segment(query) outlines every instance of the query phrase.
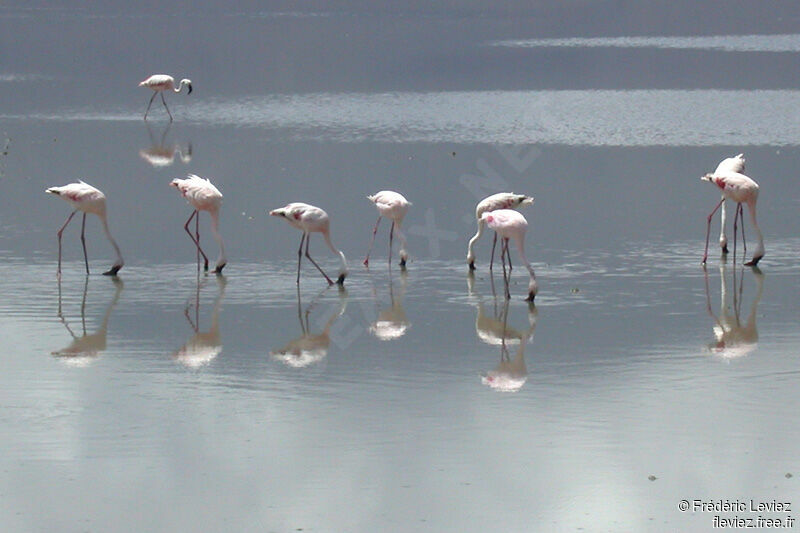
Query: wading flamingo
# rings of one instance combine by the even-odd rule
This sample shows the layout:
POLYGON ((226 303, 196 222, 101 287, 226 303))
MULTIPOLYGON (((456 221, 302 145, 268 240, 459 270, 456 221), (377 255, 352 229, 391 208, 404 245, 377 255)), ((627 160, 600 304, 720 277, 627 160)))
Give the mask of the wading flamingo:
POLYGON ((171 123, 173 118, 167 106, 164 96, 164 91, 170 90, 179 93, 185 84, 188 88, 187 94, 191 94, 192 90, 192 81, 186 78, 181 80, 179 85, 176 89, 174 78, 171 76, 163 74, 156 74, 151 76, 139 83, 139 87, 146 87, 152 89, 154 92, 150 100, 143 119, 146 120, 149 110, 156 95, 160 93, 163 104, 170 118, 171 123))
POLYGON ((100 218, 104 232, 115 250, 116 260, 110 269, 102 274, 106 275, 115 276, 122 267, 124 263, 119 247, 113 238, 108 227, 106 212, 106 197, 100 190, 80 180, 78 182, 58 187, 52 187, 45 189, 47 193, 58 195, 68 202, 74 209, 57 233, 59 246, 57 275, 60 280, 61 273, 62 242, 62 234, 66 227, 78 211, 83 212, 83 217, 81 231, 81 239, 85 262, 86 274, 89 274, 88 256, 86 248, 85 235, 86 214, 91 213, 96 215, 100 218))
POLYGON ((727 253, 727 240, 724 233, 725 217, 725 200, 729 199, 736 203, 736 208, 734 216, 734 250, 736 245, 737 220, 743 221, 743 210, 742 203, 746 203, 758 238, 757 244, 751 260, 744 265, 755 266, 765 254, 762 234, 756 220, 756 206, 759 190, 759 186, 754 180, 743 174, 745 161, 742 153, 737 156, 723 160, 718 166, 714 173, 708 173, 701 177, 702 180, 711 182, 721 190, 722 197, 718 204, 707 217, 707 233, 705 249, 702 263, 705 264, 707 260, 711 221, 715 212, 722 206, 722 227, 720 235, 720 243, 723 253, 727 253))
POLYGON ((483 213, 481 218, 502 240, 501 253, 505 282, 506 298, 510 298, 508 280, 505 276, 505 260, 508 259, 510 277, 511 267, 510 254, 508 248, 509 240, 514 239, 521 259, 529 273, 530 277, 527 296, 526 300, 532 302, 538 292, 538 286, 533 268, 525 256, 524 245, 524 238, 528 223, 524 216, 517 211, 510 209, 501 209, 483 213))
POLYGON ((303 245, 305 241, 305 255, 326 279, 330 286, 334 284, 332 280, 310 256, 309 249, 310 233, 317 232, 322 233, 324 239, 329 248, 340 257, 341 264, 339 274, 336 283, 343 285, 347 272, 347 262, 343 252, 335 248, 330 239, 330 222, 328 214, 322 209, 305 203, 290 203, 283 207, 270 211, 270 215, 283 217, 289 224, 303 232, 298 251, 298 266, 296 283, 299 284, 301 263, 303 252, 303 245))
MULTIPOLYGON (((483 213, 500 209, 518 209, 525 206, 532 205, 534 201, 533 197, 511 193, 498 193, 485 198, 478 203, 476 207, 476 216, 478 228, 476 234, 469 240, 468 249, 467 260, 470 270, 474 270, 475 255, 473 249, 475 243, 481 237, 484 227, 484 222, 481 217, 483 213)), ((493 242, 490 263, 490 271, 492 268, 497 236, 495 235, 493 242)))
POLYGON ((199 268, 199 256, 202 255, 204 262, 204 270, 208 271, 208 258, 200 246, 199 239, 199 211, 207 211, 211 217, 211 227, 213 235, 220 248, 220 252, 214 272, 220 275, 227 262, 223 241, 219 232, 219 212, 223 196, 220 192, 209 180, 190 173, 185 179, 176 178, 171 181, 170 186, 175 187, 190 204, 195 209, 186 222, 184 228, 196 246, 198 254, 198 270, 199 268), (195 234, 193 235, 188 226, 195 216, 195 234))
POLYGON ((397 231, 398 237, 401 241, 400 256, 400 267, 405 268, 408 255, 406 249, 407 243, 406 239, 401 230, 401 226, 404 218, 411 204, 403 195, 394 191, 385 190, 366 197, 374 203, 379 213, 379 216, 374 227, 368 251, 363 264, 368 267, 369 262, 369 258, 381 218, 385 217, 392 220, 392 223, 389 236, 389 263, 391 264, 393 236, 395 231, 397 231))

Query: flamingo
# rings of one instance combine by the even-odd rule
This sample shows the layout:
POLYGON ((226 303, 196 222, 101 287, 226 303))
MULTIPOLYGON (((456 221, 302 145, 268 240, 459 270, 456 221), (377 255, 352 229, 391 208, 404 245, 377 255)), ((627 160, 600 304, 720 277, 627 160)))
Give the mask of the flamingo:
MULTIPOLYGON (((510 275, 511 264, 508 246, 509 240, 513 238, 521 258, 530 275, 527 301, 532 302, 538 292, 538 286, 533 268, 525 256, 524 245, 524 237, 528 224, 524 216, 517 211, 510 209, 500 209, 483 213, 480 218, 502 238, 501 257, 505 274, 505 258, 508 258, 510 275)), ((506 298, 510 298, 507 280, 506 281, 506 298)))
POLYGON ((411 203, 401 194, 394 191, 384 190, 372 195, 368 195, 367 198, 374 203, 379 213, 379 216, 374 227, 368 251, 363 264, 368 267, 369 262, 369 258, 381 218, 385 217, 392 220, 392 224, 389 237, 389 262, 391 265, 391 260, 393 236, 395 229, 401 241, 400 258, 400 267, 405 268, 408 255, 406 249, 407 242, 405 237, 401 230, 401 225, 411 203))
POLYGON ((323 209, 304 203, 296 202, 277 209, 271 210, 269 215, 283 217, 289 224, 303 232, 298 251, 298 263, 296 283, 299 284, 303 245, 305 241, 305 255, 326 279, 329 285, 333 284, 332 280, 310 256, 309 249, 310 233, 317 232, 322 233, 324 239, 329 248, 340 257, 341 264, 339 274, 336 283, 342 286, 347 274, 347 262, 343 252, 335 248, 330 239, 330 220, 328 215, 323 209))
MULTIPOLYGON (((213 235, 220 248, 220 252, 214 272, 220 275, 227 262, 222 238, 219 232, 219 212, 223 196, 217 188, 207 179, 190 173, 185 179, 176 178, 171 181, 170 186, 175 187, 190 204, 195 209, 186 222, 184 228, 196 246, 198 253, 204 260, 204 270, 208 271, 208 258, 200 246, 199 239, 199 211, 207 211, 211 217, 211 227, 213 235), (193 236, 188 226, 195 216, 195 235, 193 236)), ((199 255, 198 257, 198 270, 199 268, 199 255)))
POLYGON ((152 89, 154 92, 150 100, 143 119, 146 120, 149 110, 156 95, 160 93, 163 104, 170 118, 171 123, 173 118, 167 106, 164 96, 164 91, 170 90, 179 93, 185 84, 188 88, 187 94, 191 94, 192 90, 192 84, 191 80, 185 78, 181 80, 179 85, 176 89, 174 78, 171 76, 163 74, 155 74, 140 82, 138 86, 152 89))
POLYGON ((57 233, 59 246, 57 278, 61 278, 61 269, 62 247, 61 243, 63 231, 78 211, 83 212, 83 217, 81 231, 81 238, 87 276, 89 273, 88 257, 85 240, 85 226, 87 213, 95 214, 100 218, 104 232, 116 252, 116 260, 110 269, 102 274, 115 277, 124 264, 124 261, 119 248, 112 236, 108 227, 106 211, 106 197, 100 190, 80 180, 77 182, 58 187, 52 187, 45 189, 47 193, 58 195, 68 202, 74 209, 57 233))
MULTIPOLYGON (((478 203, 475 211, 478 227, 476 234, 469 240, 468 249, 467 260, 470 270, 475 270, 475 255, 473 249, 474 245, 482 234, 484 226, 482 218, 483 213, 500 209, 518 209, 533 204, 534 198, 529 196, 503 192, 494 194, 485 198, 478 203)), ((494 253, 496 244, 496 234, 493 242, 490 263, 490 270, 492 269, 494 253)))
POLYGON ((704 181, 708 181, 716 185, 721 190, 722 198, 707 218, 707 235, 704 256, 701 263, 705 264, 707 260, 711 220, 715 212, 722 206, 722 227, 720 235, 720 243, 723 253, 727 253, 727 239, 724 232, 725 218, 725 200, 729 199, 736 203, 736 208, 734 218, 734 248, 736 243, 737 220, 743 220, 743 210, 742 203, 746 203, 758 238, 758 242, 751 260, 744 265, 749 266, 756 266, 764 255, 763 237, 756 220, 756 206, 759 190, 759 186, 754 180, 743 174, 745 161, 742 153, 737 156, 723 160, 718 166, 714 173, 708 173, 700 178, 704 181))

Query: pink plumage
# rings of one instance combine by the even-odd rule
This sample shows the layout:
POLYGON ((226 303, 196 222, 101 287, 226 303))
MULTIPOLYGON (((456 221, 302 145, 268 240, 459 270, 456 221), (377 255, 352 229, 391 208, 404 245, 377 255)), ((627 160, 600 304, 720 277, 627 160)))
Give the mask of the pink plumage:
POLYGON ((157 94, 161 94, 162 102, 170 118, 171 123, 173 118, 167 106, 164 96, 164 91, 171 91, 179 93, 185 84, 188 88, 187 95, 192 93, 192 84, 191 80, 185 78, 181 80, 177 88, 175 86, 175 82, 173 77, 165 74, 155 74, 140 82, 138 86, 148 88, 154 91, 149 102, 147 109, 144 116, 144 120, 146 120, 151 106, 154 99, 157 94))
POLYGON ((85 262, 86 274, 89 274, 88 256, 85 243, 85 232, 86 214, 90 213, 99 217, 104 231, 116 254, 116 260, 109 271, 102 273, 106 275, 116 275, 124 263, 119 247, 111 235, 107 222, 106 205, 106 197, 104 192, 80 180, 77 182, 62 186, 51 187, 46 189, 47 193, 59 196, 69 203, 74 209, 57 233, 59 246, 57 275, 60 280, 61 272, 62 246, 61 242, 63 232, 77 211, 83 212, 83 219, 81 231, 81 238, 85 262))
POLYGON ((408 254, 406 250, 407 242, 404 234, 401 229, 402 223, 406 215, 411 204, 402 194, 389 190, 384 190, 372 195, 368 195, 367 198, 374 203, 379 213, 379 215, 373 230, 372 236, 366 257, 363 263, 367 267, 369 263, 369 258, 381 218, 386 217, 392 221, 389 238, 389 262, 391 265, 392 246, 394 233, 397 232, 398 237, 401 241, 400 256, 401 257, 400 264, 401 268, 405 267, 407 262, 408 254))
POLYGON ((169 185, 175 187, 194 209, 184 227, 195 245, 198 252, 204 258, 204 270, 208 270, 208 258, 199 243, 199 211, 207 211, 211 218, 211 225, 212 233, 220 248, 220 253, 213 273, 220 274, 227 263, 223 241, 219 231, 219 214, 223 196, 217 188, 207 179, 190 173, 186 178, 174 178, 169 185), (193 236, 188 226, 194 217, 197 217, 195 225, 195 233, 193 236))
POLYGON ((282 217, 293 227, 303 231, 298 252, 298 263, 296 283, 299 284, 303 245, 305 242, 305 255, 320 272, 330 285, 334 283, 331 279, 314 260, 309 253, 309 247, 310 233, 316 232, 321 233, 328 247, 339 256, 341 263, 339 275, 336 283, 343 284, 347 274, 347 262, 343 252, 335 248, 330 239, 330 220, 328 214, 321 208, 305 203, 295 202, 271 211, 269 215, 282 217))

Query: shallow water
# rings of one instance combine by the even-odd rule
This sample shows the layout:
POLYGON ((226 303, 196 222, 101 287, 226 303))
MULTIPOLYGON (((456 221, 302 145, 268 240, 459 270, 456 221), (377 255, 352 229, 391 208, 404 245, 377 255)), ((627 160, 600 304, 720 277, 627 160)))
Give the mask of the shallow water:
MULTIPOLYGON (((797 485, 799 306, 798 134, 795 122, 798 94, 782 77, 795 61, 796 38, 778 23, 728 37, 625 33, 603 39, 566 25, 557 37, 541 29, 536 16, 423 13, 254 11, 193 14, 175 28, 171 48, 156 31, 180 19, 175 15, 2 8, 2 33, 26 44, 33 29, 51 29, 52 60, 33 42, 27 62, 15 56, 0 71, 0 336, 0 444, 3 448, 0 523, 8 531, 290 531, 706 531, 716 513, 679 511, 680 500, 800 501, 797 485), (719 197, 699 176, 740 151, 761 188, 758 217, 768 251, 757 269, 742 267, 743 256, 719 258, 715 221, 708 267, 700 267, 706 216, 719 197), (500 264, 488 273, 489 238, 478 243, 478 272, 468 276, 464 258, 476 201, 497 189, 533 194, 526 245, 541 288, 534 307, 524 302, 528 274, 514 255, 507 302, 500 264), (221 224, 229 259, 223 278, 200 273, 183 227, 190 207, 166 184, 189 171, 212 178, 225 195, 221 224), (306 262, 299 288, 295 285, 297 232, 266 212, 296 199, 318 204, 331 214, 333 240, 348 256, 350 271, 344 289, 329 287, 306 262), (117 280, 99 275, 114 257, 93 216, 86 223, 91 275, 85 276, 76 220, 64 235, 63 278, 56 281, 56 232, 69 208, 43 189, 79 178, 102 188, 108 196, 110 226, 127 260, 117 280), (361 264, 376 214, 364 195, 394 187, 414 202, 404 226, 411 256, 407 273, 387 266, 385 222, 368 271, 361 264), (192 75, 194 94, 169 96, 173 125, 155 105, 149 123, 140 121, 148 96, 134 86, 155 65, 192 75), (81 38, 79 30, 121 34, 120 41, 75 60, 95 88, 83 88, 57 57, 81 38), (731 61, 745 73, 710 84, 689 74, 731 61), (556 65, 524 83, 517 54, 533 54, 525 60, 556 65), (217 53, 194 34, 218 26, 217 53), (147 46, 131 36, 134 29, 154 38, 147 46), (641 63, 654 67, 650 76, 628 68, 641 63), (271 77, 251 66, 261 56, 271 77), (588 67, 601 58, 605 73, 588 67), (243 83, 225 84, 228 72, 243 83)), ((310 251, 332 273, 339 264, 315 235, 310 251)), ((212 259, 217 253, 204 216, 200 238, 212 259)), ((748 249, 754 245, 751 219, 745 218, 748 249)))

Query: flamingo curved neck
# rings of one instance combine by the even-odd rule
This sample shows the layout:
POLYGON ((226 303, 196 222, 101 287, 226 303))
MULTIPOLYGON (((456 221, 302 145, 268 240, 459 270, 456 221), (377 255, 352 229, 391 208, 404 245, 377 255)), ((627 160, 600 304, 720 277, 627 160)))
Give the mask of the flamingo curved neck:
POLYGON ((482 219, 478 219, 478 229, 476 233, 470 240, 468 246, 468 251, 467 258, 468 262, 473 262, 475 257, 474 250, 473 251, 474 245, 481 236, 484 228, 484 222, 482 219))
POLYGON ((105 215, 100 215, 99 217, 101 221, 104 232, 112 245, 115 251, 117 257, 115 262, 115 266, 120 266, 124 265, 124 260, 121 253, 120 249, 116 242, 112 236, 110 230, 108 226, 107 220, 105 215))
POLYGON ((328 231, 322 231, 323 237, 328 247, 336 254, 338 254, 341 262, 339 275, 340 279, 347 275, 348 271, 347 263, 346 258, 343 252, 339 250, 333 245, 328 231))

